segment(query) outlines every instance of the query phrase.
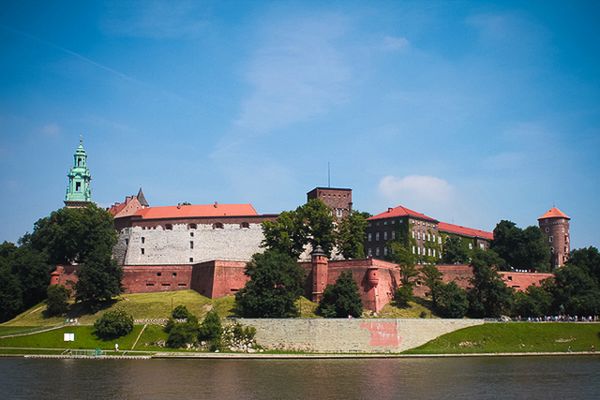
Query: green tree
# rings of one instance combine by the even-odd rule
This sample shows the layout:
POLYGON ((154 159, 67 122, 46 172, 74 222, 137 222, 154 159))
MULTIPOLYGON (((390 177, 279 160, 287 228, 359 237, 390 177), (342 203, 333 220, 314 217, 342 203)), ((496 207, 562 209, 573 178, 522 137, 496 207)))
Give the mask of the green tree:
POLYGON ((352 211, 349 216, 341 220, 337 227, 336 236, 336 246, 340 255, 347 259, 365 258, 364 245, 367 223, 368 214, 356 211, 352 211))
POLYGON ((37 221, 34 226, 34 231, 28 239, 34 249, 47 253, 49 263, 56 264, 85 263, 88 257, 100 254, 110 254, 117 240, 117 235, 115 231, 111 214, 93 204, 84 207, 78 208, 63 208, 53 212, 48 216, 37 221))
POLYGON ((432 299, 433 306, 435 307, 437 303, 437 295, 436 288, 442 284, 442 274, 435 265, 431 264, 427 264, 422 267, 420 271, 421 277, 422 275, 424 285, 429 289, 429 293, 432 299))
POLYGON ((516 269, 533 269, 540 272, 548 271, 550 268, 550 247, 546 237, 539 227, 533 226, 528 227, 523 230, 517 227, 516 224, 510 221, 503 220, 499 222, 494 230, 494 238, 491 244, 491 248, 499 255, 502 260, 498 263, 498 267, 505 270, 516 269))
POLYGON ((213 351, 217 350, 221 350, 223 347, 222 341, 223 329, 220 318, 217 312, 211 309, 207 314, 204 320, 200 326, 198 332, 198 339, 202 341, 208 341, 210 350, 213 351))
POLYGON ((18 278, 11 272, 9 267, 5 265, 0 265, 0 323, 10 319, 16 315, 23 309, 23 297, 22 292, 18 278))
POLYGON ((108 311, 101 316, 94 324, 94 333, 100 338, 106 340, 114 339, 129 334, 133 329, 134 324, 133 317, 122 309, 117 309, 112 311, 108 311))
POLYGON ((197 338, 199 329, 198 322, 194 317, 186 322, 180 323, 173 323, 168 331, 168 336, 166 342, 166 346, 172 348, 179 348, 184 347, 188 344, 193 345, 197 343, 197 338))
POLYGON ((566 265, 575 265, 581 268, 585 271, 591 276, 594 277, 597 282, 600 283, 600 253, 597 248, 592 246, 580 249, 576 249, 571 252, 569 260, 566 265))
POLYGON ((358 286, 354 280, 351 271, 344 271, 339 276, 334 285, 327 285, 324 291, 322 299, 318 307, 317 312, 327 318, 343 317, 344 318, 348 316, 356 317, 360 317, 362 313, 362 303, 358 289, 358 286))
POLYGON ((327 255, 331 255, 335 243, 334 224, 334 220, 331 209, 319 199, 312 199, 299 208, 304 225, 307 229, 308 233, 307 238, 309 243, 314 250, 319 245, 327 255))
POLYGON ((506 286, 504 282, 496 271, 495 267, 500 261, 498 255, 492 250, 483 251, 485 250, 476 249, 473 253, 471 264, 474 274, 471 282, 472 288, 468 291, 469 307, 469 314, 474 317, 498 317, 507 312, 510 308, 512 300, 512 289, 506 286))
POLYGON ((100 303, 111 300, 115 296, 121 293, 122 289, 121 284, 123 270, 110 255, 103 255, 101 254, 97 256, 93 255, 88 256, 85 262, 78 271, 78 280, 75 286, 76 292, 76 300, 87 303, 93 310, 98 309, 100 303))
POLYGON ((46 293, 50 278, 50 273, 54 266, 49 265, 45 254, 34 249, 27 243, 22 243, 14 253, 11 262, 12 270, 19 280, 23 295, 23 304, 25 308, 31 307, 46 298, 46 293))
POLYGON ((564 313, 572 315, 595 315, 600 314, 600 288, 596 280, 589 274, 587 270, 576 265, 567 265, 557 270, 554 277, 553 296, 554 301, 553 306, 553 310, 558 313, 564 313))
POLYGON ((276 318, 294 317, 298 315, 298 311, 294 303, 303 292, 304 273, 295 260, 288 255, 274 250, 268 250, 261 254, 257 253, 247 265, 245 273, 250 279, 242 290, 236 293, 237 312, 243 317, 276 318))
POLYGON ((192 315, 189 311, 185 305, 178 305, 173 309, 172 313, 172 317, 175 319, 186 319, 192 315))
POLYGON ((297 211, 285 211, 280 214, 275 221, 266 221, 262 223, 264 238, 262 244, 263 247, 288 255, 294 259, 297 259, 303 251, 307 241, 308 232, 302 220, 301 214, 297 211))
POLYGON ((47 301, 46 316, 57 316, 65 314, 68 310, 68 300, 70 295, 70 291, 65 287, 61 285, 52 285, 47 288, 47 301))
POLYGON ((463 318, 469 308, 469 303, 466 291, 461 288, 454 282, 451 282, 447 284, 442 283, 437 285, 434 290, 437 300, 434 307, 437 314, 445 318, 463 318))
POLYGON ((523 292, 516 292, 514 300, 514 309, 513 313, 515 316, 528 317, 541 317, 550 314, 553 300, 552 293, 547 290, 544 286, 540 287, 532 285, 523 292))
POLYGON ((460 237, 451 235, 446 238, 444 242, 443 250, 442 255, 442 262, 449 264, 463 264, 469 262, 469 252, 468 245, 460 237))

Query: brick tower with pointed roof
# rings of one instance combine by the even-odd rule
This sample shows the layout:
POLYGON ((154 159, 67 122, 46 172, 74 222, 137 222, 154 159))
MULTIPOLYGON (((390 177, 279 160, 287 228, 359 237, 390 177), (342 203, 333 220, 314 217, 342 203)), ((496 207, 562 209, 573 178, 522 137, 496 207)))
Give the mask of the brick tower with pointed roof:
POLYGON ((553 207, 545 213, 545 214, 538 218, 539 226, 547 237, 552 252, 551 259, 552 268, 555 268, 563 266, 569 258, 570 252, 570 243, 569 222, 570 218, 564 213, 556 207, 553 207))

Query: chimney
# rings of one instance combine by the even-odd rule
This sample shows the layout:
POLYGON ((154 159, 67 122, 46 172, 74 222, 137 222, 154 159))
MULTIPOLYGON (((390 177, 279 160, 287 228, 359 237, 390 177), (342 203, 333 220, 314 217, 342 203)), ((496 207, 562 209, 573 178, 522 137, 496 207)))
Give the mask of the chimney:
POLYGON ((393 208, 389 207, 387 212, 390 213, 388 212, 392 212, 393 208))
POLYGON ((217 208, 218 207, 218 203, 216 200, 214 203, 214 208, 217 208))

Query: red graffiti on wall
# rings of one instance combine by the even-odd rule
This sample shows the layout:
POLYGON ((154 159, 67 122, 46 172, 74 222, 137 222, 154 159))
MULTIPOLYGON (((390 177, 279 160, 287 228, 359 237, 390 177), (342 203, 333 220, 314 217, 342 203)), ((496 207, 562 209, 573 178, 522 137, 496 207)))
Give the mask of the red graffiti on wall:
POLYGON ((396 347, 400 345, 401 338, 398 335, 397 327, 395 322, 362 322, 360 326, 361 328, 366 329, 370 332, 370 346, 375 346, 396 347))

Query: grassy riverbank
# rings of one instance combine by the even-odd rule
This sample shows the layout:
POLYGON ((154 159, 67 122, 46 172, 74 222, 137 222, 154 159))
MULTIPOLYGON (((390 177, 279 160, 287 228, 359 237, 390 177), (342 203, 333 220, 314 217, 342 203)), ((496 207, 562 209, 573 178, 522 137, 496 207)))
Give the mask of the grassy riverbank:
POLYGON ((514 323, 488 323, 459 330, 439 337, 419 347, 406 351, 405 354, 455 354, 488 353, 508 353, 551 352, 588 351, 592 348, 600 349, 600 323, 514 323))

